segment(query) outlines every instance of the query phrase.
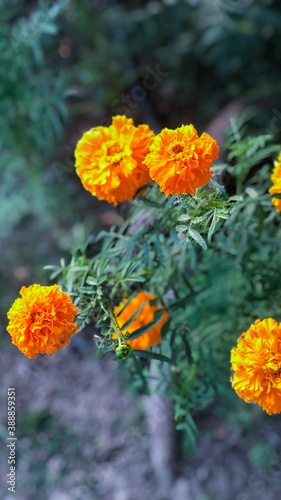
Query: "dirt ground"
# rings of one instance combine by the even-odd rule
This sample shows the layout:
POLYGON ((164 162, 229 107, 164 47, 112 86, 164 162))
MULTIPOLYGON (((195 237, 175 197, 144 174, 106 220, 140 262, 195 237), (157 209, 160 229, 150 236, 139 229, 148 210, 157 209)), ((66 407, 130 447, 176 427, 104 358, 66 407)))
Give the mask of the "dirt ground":
POLYGON ((1 348, 0 355, 1 386, 0 390, 1 406, 1 425, 0 429, 1 451, 0 473, 1 477, 0 498, 4 500, 73 500, 174 500, 275 500, 280 497, 281 475, 281 450, 280 417, 265 418, 255 434, 257 440, 255 456, 260 452, 264 466, 251 464, 249 451, 255 444, 250 434, 241 435, 211 413, 197 423, 200 428, 197 451, 185 461, 177 456, 168 470, 163 456, 167 451, 167 428, 170 424, 170 415, 160 401, 153 414, 145 397, 134 397, 122 388, 122 379, 117 374, 116 363, 109 355, 102 359, 95 358, 94 346, 82 340, 77 344, 70 346, 52 356, 27 360, 15 347, 8 345, 1 348), (7 491, 8 454, 7 443, 7 387, 16 387, 17 440, 16 445, 16 495, 7 491), (271 450, 270 457, 266 457, 265 449, 271 450))

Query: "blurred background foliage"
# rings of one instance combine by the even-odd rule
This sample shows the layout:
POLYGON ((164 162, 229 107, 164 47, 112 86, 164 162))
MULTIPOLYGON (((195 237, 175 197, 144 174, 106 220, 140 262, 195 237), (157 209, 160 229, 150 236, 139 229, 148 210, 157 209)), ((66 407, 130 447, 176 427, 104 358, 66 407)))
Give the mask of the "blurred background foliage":
POLYGON ((166 0, 158 1, 70 0, 48 1, 0 0, 1 27, 0 32, 0 114, 1 182, 0 241, 2 257, 0 266, 2 297, 1 313, 5 313, 21 286, 36 281, 47 282, 41 270, 43 264, 56 262, 63 253, 80 244, 86 235, 100 227, 97 213, 105 208, 83 190, 74 170, 73 149, 82 132, 92 126, 109 123, 113 114, 119 113, 134 117, 137 122, 148 122, 156 132, 163 126, 175 127, 183 123, 192 122, 202 131, 216 118, 224 107, 232 103, 255 105, 255 115, 251 122, 251 131, 271 133, 276 140, 280 129, 281 109, 279 45, 281 30, 281 10, 279 0, 213 0, 166 0))

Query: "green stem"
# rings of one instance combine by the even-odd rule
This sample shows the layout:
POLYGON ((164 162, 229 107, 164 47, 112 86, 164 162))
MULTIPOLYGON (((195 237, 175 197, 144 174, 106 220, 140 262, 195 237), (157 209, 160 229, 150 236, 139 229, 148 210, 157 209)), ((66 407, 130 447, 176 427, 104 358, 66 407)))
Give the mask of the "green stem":
POLYGON ((242 176, 237 176, 236 185, 236 195, 240 195, 242 190, 243 181, 244 179, 244 174, 242 178, 242 176))
POLYGON ((114 314, 112 310, 112 309, 109 308, 108 315, 110 318, 114 327, 114 330, 118 338, 118 346, 121 346, 122 344, 120 332, 121 330, 117 320, 116 319, 114 314))
POLYGON ((134 351, 131 352, 133 353, 131 353, 133 357, 137 371, 139 374, 143 383, 144 390, 147 395, 150 395, 149 387, 148 386, 147 381, 144 376, 141 366, 137 358, 134 353, 134 351))

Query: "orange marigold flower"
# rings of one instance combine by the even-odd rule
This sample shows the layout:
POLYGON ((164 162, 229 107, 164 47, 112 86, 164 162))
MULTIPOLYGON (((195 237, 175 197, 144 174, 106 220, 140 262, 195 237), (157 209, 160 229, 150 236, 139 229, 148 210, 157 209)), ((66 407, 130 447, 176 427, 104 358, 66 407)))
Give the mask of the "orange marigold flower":
POLYGON ((78 330, 78 325, 73 322, 78 310, 72 302, 70 296, 62 292, 58 285, 48 286, 42 286, 37 283, 28 287, 22 287, 20 291, 21 298, 16 299, 7 314, 9 321, 7 330, 11 336, 12 341, 26 357, 32 358, 39 354, 51 354, 62 348, 69 343, 70 337, 78 330))
POLYGON ((162 191, 167 195, 177 195, 185 193, 195 194, 196 189, 204 185, 210 180, 212 173, 210 170, 214 160, 218 158, 219 148, 215 140, 205 132, 199 137, 194 125, 189 125, 183 125, 175 130, 171 130, 167 128, 163 129, 155 138, 153 143, 150 148, 150 152, 146 157, 144 162, 148 167, 151 178, 156 181, 162 191))
POLYGON ((139 189, 151 181, 147 167, 143 163, 145 157, 153 140, 154 134, 150 129, 148 125, 141 125, 134 127, 132 119, 125 116, 118 116, 112 118, 112 123, 109 127, 97 126, 86 132, 84 134, 78 143, 75 151, 76 165, 76 171, 81 180, 83 185, 91 194, 116 205, 121 202, 131 200, 139 189))
POLYGON ((252 401, 258 404, 269 414, 281 412, 281 325, 271 318, 261 320, 256 320, 246 332, 242 333, 238 341, 237 347, 233 348, 231 352, 231 363, 234 373, 232 380, 232 385, 234 389, 241 398, 248 403, 252 401))
MULTIPOLYGON (((153 321, 155 312, 162 308, 161 304, 157 303, 152 305, 149 301, 155 301, 156 297, 150 293, 141 291, 128 303, 128 299, 124 299, 119 305, 114 308, 114 314, 121 330, 125 322, 130 319, 140 306, 144 304, 143 307, 129 326, 121 333, 125 336, 144 326, 153 321), (125 308, 126 302, 128 304, 125 308)), ((150 329, 137 338, 132 340, 128 340, 127 342, 133 349, 140 350, 145 350, 150 347, 161 342, 161 330, 168 317, 168 313, 164 310, 161 320, 150 329)), ((113 338, 117 339, 117 334, 113 334, 113 338)))
MULTIPOLYGON (((274 167, 273 172, 271 178, 273 185, 269 190, 270 195, 271 194, 281 194, 281 153, 279 153, 279 155, 277 159, 278 160, 274 162, 274 167)), ((277 211, 281 211, 281 199, 275 198, 273 198, 272 201, 277 211)))

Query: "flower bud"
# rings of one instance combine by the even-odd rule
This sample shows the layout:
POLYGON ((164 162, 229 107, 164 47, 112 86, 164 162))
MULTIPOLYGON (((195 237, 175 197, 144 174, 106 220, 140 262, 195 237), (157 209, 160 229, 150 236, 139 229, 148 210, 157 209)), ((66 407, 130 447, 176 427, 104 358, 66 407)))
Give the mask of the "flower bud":
POLYGON ((116 356, 121 359, 127 359, 127 358, 130 354, 132 352, 132 348, 127 344, 122 344, 117 347, 115 353, 116 351, 116 356))

